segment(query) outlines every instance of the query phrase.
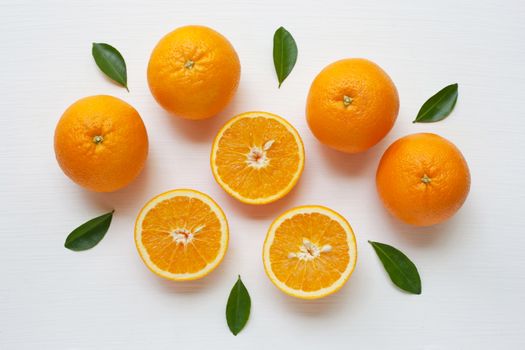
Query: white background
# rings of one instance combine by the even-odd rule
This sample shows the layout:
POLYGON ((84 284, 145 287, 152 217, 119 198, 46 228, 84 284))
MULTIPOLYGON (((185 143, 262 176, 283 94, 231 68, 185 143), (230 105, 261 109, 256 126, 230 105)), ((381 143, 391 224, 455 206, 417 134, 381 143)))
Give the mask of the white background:
POLYGON ((307 1, 126 1, 0 1, 0 162, 0 349, 9 349, 393 349, 525 349, 525 249, 524 183, 525 5, 523 1, 307 1), (132 185, 114 194, 96 194, 83 190, 63 175, 54 158, 53 132, 60 115, 75 99, 94 94, 112 94, 130 103, 140 112, 149 133, 150 151, 146 169, 132 185), (358 265, 349 283, 337 294, 319 301, 300 301, 280 293, 265 276, 261 259, 262 242, 270 222, 285 209, 304 204, 326 205, 346 216, 356 232, 359 252, 358 265), (139 258, 132 239, 134 219, 144 203, 159 192, 181 187, 195 188, 211 195, 225 209, 231 228, 231 242, 224 262, 214 273, 198 282, 172 283, 150 274, 139 258), (231 117, 246 110, 266 110, 284 116, 297 127, 304 140, 307 154, 306 168, 297 188, 282 201, 263 207, 245 206, 228 197, 214 181, 208 165, 213 134, 231 117), (407 226, 389 217, 377 197, 373 178, 380 157, 389 144, 405 134, 425 131, 438 133, 455 143, 462 151, 471 168, 472 186, 469 199, 451 221, 425 230, 407 226), (155 102, 146 85, 146 68, 150 52, 162 35, 184 24, 205 24, 224 34, 236 48, 242 64, 241 84, 233 103, 215 119, 198 122, 170 118, 155 102), (304 117, 305 98, 312 79, 328 63, 346 57, 366 57, 380 64, 391 76, 400 91, 401 107, 396 125, 383 141, 363 155, 345 155, 320 146, 308 129, 304 117), (421 296, 407 295, 392 285, 367 240, 389 243, 403 250, 418 266, 424 283, 421 296), (91 251, 76 253, 62 247, 67 234, 80 223, 114 208, 117 212, 106 238, 91 251), (441 87, 458 81, 460 96, 453 115, 439 124, 411 124, 421 104, 441 87), (127 62, 130 93, 108 81, 98 70, 91 56, 91 42, 109 42, 121 51, 127 62), (299 56, 296 68, 278 90, 272 60, 272 33, 283 24, 298 42, 299 56), (252 296, 252 315, 245 329, 235 338, 228 330, 224 315, 227 296, 239 273, 252 296))

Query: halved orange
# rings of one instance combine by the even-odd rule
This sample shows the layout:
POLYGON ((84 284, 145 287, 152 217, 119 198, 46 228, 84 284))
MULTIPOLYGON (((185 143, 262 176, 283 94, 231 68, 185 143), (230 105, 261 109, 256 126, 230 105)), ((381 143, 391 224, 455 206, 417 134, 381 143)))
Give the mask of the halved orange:
POLYGON ((216 202, 206 194, 190 189, 177 189, 160 194, 149 201, 141 210, 136 220, 135 227, 135 243, 140 256, 148 268, 156 274, 167 279, 179 281, 196 279, 206 276, 219 265, 223 258, 227 249, 229 234, 228 225, 225 215, 216 202))
POLYGON ((263 249, 263 261, 266 273, 275 286, 285 293, 303 299, 314 299, 323 297, 336 292, 346 283, 355 268, 357 257, 357 249, 355 237, 352 228, 344 217, 329 208, 318 206, 300 206, 292 209, 284 213, 273 222, 266 236, 263 249))
POLYGON ((278 200, 287 194, 297 183, 302 173, 304 166, 304 145, 298 133, 291 124, 279 116, 266 112, 247 112, 234 117, 221 128, 214 141, 210 159, 212 171, 216 180, 225 191, 235 198, 247 204, 265 204, 278 200))

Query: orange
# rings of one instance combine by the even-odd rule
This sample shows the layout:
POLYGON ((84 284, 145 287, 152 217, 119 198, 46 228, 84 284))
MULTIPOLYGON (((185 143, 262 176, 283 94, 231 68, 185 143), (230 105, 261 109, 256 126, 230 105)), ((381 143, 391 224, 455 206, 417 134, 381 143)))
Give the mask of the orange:
POLYGON ((406 223, 418 226, 428 226, 442 222, 455 214, 463 204, 468 194, 470 186, 470 174, 466 161, 455 145, 442 137, 429 133, 419 133, 406 136, 395 141, 385 152, 378 166, 376 177, 377 190, 382 201, 391 214, 406 223))
POLYGON ((148 136, 141 117, 135 109, 125 102, 112 96, 98 95, 81 99, 72 104, 63 114, 56 127, 54 139, 54 147, 57 161, 65 174, 82 187, 99 192, 109 192, 117 190, 127 185, 137 177, 143 168, 148 154, 148 136))
POLYGON ((355 237, 351 227, 344 217, 330 209, 320 206, 300 206, 292 209, 284 213, 273 222, 266 236, 263 249, 263 261, 266 273, 275 286, 285 293, 295 297, 306 299, 314 299, 324 297, 337 291, 344 285, 351 275, 355 267, 357 258, 357 249, 355 237))
POLYGON ((399 109, 399 100, 396 87, 386 72, 373 62, 365 59, 344 59, 333 63, 322 70, 313 81, 307 98, 306 111, 307 122, 312 132, 320 142, 334 149, 348 153, 355 153, 365 151, 379 142, 391 129, 397 117, 399 109))
POLYGON ((225 124, 215 138, 212 149, 210 159, 213 175, 221 187, 229 194, 242 202, 249 204, 265 204, 278 200, 287 194, 297 183, 302 173, 304 166, 304 148, 303 143, 298 133, 292 125, 279 116, 265 112, 246 112, 235 117, 225 124))
POLYGON ((143 261, 150 270, 159 276, 175 281, 192 280, 204 277, 216 268, 223 259, 227 249, 229 233, 227 220, 222 210, 215 201, 205 194, 191 189, 177 189, 160 194, 149 201, 141 210, 136 220, 135 227, 135 241, 138 252, 143 261))
POLYGON ((157 102, 167 111, 177 116, 189 119, 202 119, 212 117, 225 108, 235 94, 240 78, 240 63, 236 52, 228 40, 219 33, 207 27, 191 25, 178 28, 162 38, 153 50, 149 62, 147 74, 150 89, 157 102))

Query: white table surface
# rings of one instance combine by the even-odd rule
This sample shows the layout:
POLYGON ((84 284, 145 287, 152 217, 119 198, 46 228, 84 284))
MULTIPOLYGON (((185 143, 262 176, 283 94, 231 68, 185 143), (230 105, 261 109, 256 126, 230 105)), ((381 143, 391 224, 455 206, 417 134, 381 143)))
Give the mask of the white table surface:
POLYGON ((525 3, 521 1, 279 1, 98 1, 0 1, 0 116, 3 140, 0 153, 0 349, 517 349, 525 349, 525 244, 524 185, 525 3), (87 193, 63 175, 54 158, 53 135, 56 122, 66 107, 79 98, 96 94, 110 94, 130 102, 141 114, 150 136, 150 151, 146 169, 130 187, 112 194, 87 193), (357 269, 347 285, 337 294, 319 301, 302 301, 281 294, 264 274, 261 256, 263 238, 272 219, 288 208, 303 204, 322 204, 339 211, 350 221, 357 235, 359 254, 357 269), (284 116, 297 127, 306 145, 307 164, 299 185, 287 198, 262 208, 243 205, 228 197, 214 181, 208 165, 211 140, 225 120, 246 110, 266 110, 284 116), (231 242, 224 263, 208 277, 196 282, 174 283, 160 279, 148 271, 139 258, 132 241, 134 220, 141 206, 155 194, 178 187, 192 187, 212 195, 225 210, 231 227, 231 242), (151 50, 162 35, 183 24, 203 24, 215 28, 229 38, 240 56, 243 71, 240 86, 233 103, 216 118, 199 123, 171 118, 154 102, 146 83, 146 67, 151 50), (388 215, 375 194, 374 175, 380 157, 389 144, 404 134, 432 131, 452 140, 462 151, 470 166, 473 184, 466 204, 450 222, 421 230, 401 224, 388 215), (383 141, 363 155, 343 155, 319 145, 308 129, 304 116, 305 98, 312 79, 328 63, 346 57, 366 57, 380 64, 391 76, 400 92, 401 108, 396 125, 383 141), (423 292, 420 296, 406 294, 393 287, 367 239, 393 244, 413 259, 422 274, 423 292), (117 212, 106 238, 92 250, 76 254, 62 247, 65 237, 79 223, 114 208, 117 212), (458 81, 461 95, 454 112, 446 121, 434 124, 411 124, 421 104, 441 87, 458 81), (130 93, 106 80, 95 65, 90 53, 92 41, 110 43, 121 51, 127 61, 130 93), (272 60, 272 35, 281 24, 295 36, 300 51, 297 66, 278 90, 272 60), (230 334, 224 318, 226 298, 239 273, 251 294, 253 306, 250 321, 237 338, 230 334))

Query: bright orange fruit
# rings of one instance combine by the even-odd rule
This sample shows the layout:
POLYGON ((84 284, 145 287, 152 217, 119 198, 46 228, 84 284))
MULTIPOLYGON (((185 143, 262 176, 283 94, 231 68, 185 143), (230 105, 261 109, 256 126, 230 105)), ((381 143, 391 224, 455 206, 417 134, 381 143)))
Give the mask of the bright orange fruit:
POLYGON ((266 273, 275 286, 285 293, 299 298, 308 299, 320 298, 338 291, 347 281, 355 268, 357 257, 357 248, 354 234, 348 222, 341 215, 330 209, 320 206, 303 206, 289 210, 276 219, 272 224, 265 239, 263 251, 263 261, 266 273))
POLYGON ((216 180, 225 191, 235 198, 247 204, 265 204, 278 200, 284 196, 294 187, 302 173, 304 166, 304 148, 302 140, 293 126, 279 116, 265 112, 246 112, 235 117, 225 124, 215 138, 213 145, 210 159, 212 171, 216 180))
POLYGON ((376 179, 377 190, 386 208, 396 217, 406 223, 418 226, 428 226, 442 222, 455 214, 466 200, 470 186, 470 175, 468 166, 463 156, 456 146, 442 137, 429 133, 419 133, 403 137, 394 142, 386 151, 381 159, 377 170, 376 179))
POLYGON ((143 207, 138 216, 135 225, 135 243, 140 256, 148 268, 157 275, 169 279, 178 281, 198 279, 205 276, 215 269, 223 259, 227 249, 229 233, 227 220, 221 208, 206 194, 190 189, 179 189, 163 193, 153 198, 143 207))
POLYGON ((82 187, 99 192, 108 192, 117 190, 127 185, 138 176, 144 166, 148 152, 148 136, 141 117, 135 109, 125 102, 112 96, 98 95, 81 99, 72 104, 63 114, 56 127, 54 139, 54 147, 57 161, 65 174, 82 187))
POLYGON ((178 28, 162 38, 154 49, 149 60, 147 75, 150 89, 157 102, 170 113, 188 119, 202 119, 212 117, 225 108, 235 94, 240 78, 240 63, 236 52, 228 40, 219 33, 210 28, 202 26, 191 25, 178 28))
POLYGON ((397 117, 399 109, 399 100, 396 87, 386 72, 373 62, 365 59, 343 59, 329 65, 320 72, 311 85, 307 100, 306 111, 307 122, 312 132, 321 143, 340 151, 348 153, 355 153, 364 151, 378 143, 391 129, 397 117))

